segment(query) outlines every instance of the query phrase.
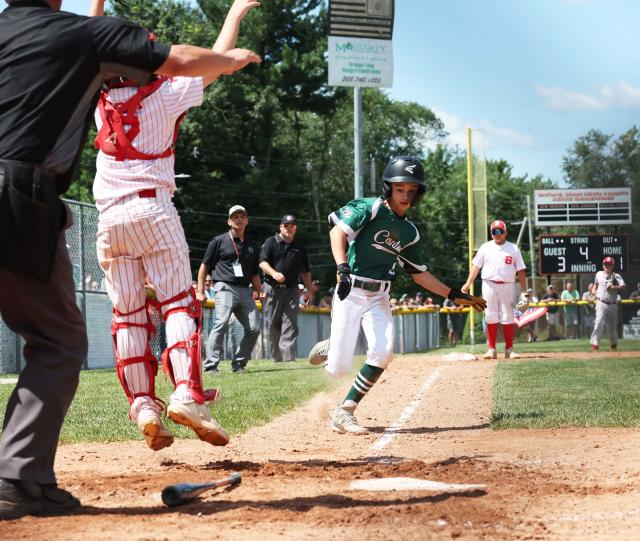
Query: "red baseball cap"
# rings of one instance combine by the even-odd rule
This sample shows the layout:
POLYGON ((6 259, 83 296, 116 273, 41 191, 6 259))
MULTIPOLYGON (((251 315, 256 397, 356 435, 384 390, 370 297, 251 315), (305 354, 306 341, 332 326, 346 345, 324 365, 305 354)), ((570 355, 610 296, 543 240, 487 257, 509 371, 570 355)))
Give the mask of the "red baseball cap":
POLYGON ((615 265, 615 261, 613 257, 609 256, 608 256, 604 258, 602 263, 605 264, 615 265))
POLYGON ((501 229, 506 232, 507 230, 505 222, 501 220, 495 220, 491 223, 490 228, 490 230, 499 229, 501 229))

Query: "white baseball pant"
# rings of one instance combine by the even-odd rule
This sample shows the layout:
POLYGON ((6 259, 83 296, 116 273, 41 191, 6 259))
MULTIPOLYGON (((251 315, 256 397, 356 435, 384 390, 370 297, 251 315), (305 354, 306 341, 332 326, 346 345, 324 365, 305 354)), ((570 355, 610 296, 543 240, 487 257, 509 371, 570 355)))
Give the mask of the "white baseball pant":
POLYGON ((485 319, 487 324, 499 323, 502 324, 514 324, 514 312, 516 292, 515 283, 511 282, 502 283, 498 283, 488 280, 482 280, 482 295, 487 303, 487 307, 485 311, 485 319))
MULTIPOLYGON (((116 310, 124 314, 144 306, 147 298, 144 286, 147 281, 155 287, 157 300, 163 302, 191 288, 191 275, 188 248, 178 214, 171 200, 171 194, 167 191, 158 189, 154 198, 141 198, 136 194, 126 197, 100 214, 97 237, 97 252, 100 265, 105 274, 107 292, 116 310)), ((119 357, 125 359, 144 355, 148 342, 148 329, 141 327, 119 328, 116 338, 119 357)), ((166 320, 166 338, 168 346, 190 338, 197 328, 194 321, 186 312, 173 312, 166 320)), ((150 376, 144 364, 136 363, 124 367, 126 382, 132 394, 141 393, 155 395, 154 390, 150 388, 150 376)), ((169 353, 176 381, 189 379, 190 360, 185 349, 175 348, 169 353)), ((148 395, 135 398, 130 410, 130 416, 135 422, 138 413, 142 407, 160 408, 148 395)), ((145 324, 148 320, 145 309, 126 316, 117 316, 116 321, 145 324)), ((192 400, 191 394, 186 385, 179 385, 171 397, 172 401, 188 402, 192 400)), ((187 297, 161 307, 164 314, 172 308, 188 305, 192 297, 187 297)))
MULTIPOLYGON (((333 377, 338 377, 348 374, 351 370, 360 327, 361 325, 368 345, 366 363, 372 366, 386 368, 393 358, 393 350, 394 330, 388 290, 377 292, 366 291, 360 288, 352 287, 350 294, 342 301, 334 294, 332 309, 330 344, 325 370, 333 377)), ((365 282, 369 279, 357 277, 365 282)))
POLYGON ((618 331, 617 327, 618 315, 618 308, 617 304, 606 304, 597 299, 595 307, 595 320, 594 329, 591 336, 590 343, 593 345, 599 345, 601 339, 604 334, 606 326, 608 334, 610 345, 617 345, 618 341, 618 331))

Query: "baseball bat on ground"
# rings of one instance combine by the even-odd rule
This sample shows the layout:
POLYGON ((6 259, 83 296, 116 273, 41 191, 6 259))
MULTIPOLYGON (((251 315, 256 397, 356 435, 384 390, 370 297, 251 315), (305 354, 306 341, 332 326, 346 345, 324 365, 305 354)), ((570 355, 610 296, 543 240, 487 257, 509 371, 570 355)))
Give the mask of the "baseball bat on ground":
POLYGON ((234 473, 225 478, 207 483, 181 483, 174 485, 168 486, 164 488, 161 495, 163 503, 170 507, 181 505, 194 499, 201 494, 208 490, 225 486, 236 485, 241 482, 241 477, 240 473, 234 473))

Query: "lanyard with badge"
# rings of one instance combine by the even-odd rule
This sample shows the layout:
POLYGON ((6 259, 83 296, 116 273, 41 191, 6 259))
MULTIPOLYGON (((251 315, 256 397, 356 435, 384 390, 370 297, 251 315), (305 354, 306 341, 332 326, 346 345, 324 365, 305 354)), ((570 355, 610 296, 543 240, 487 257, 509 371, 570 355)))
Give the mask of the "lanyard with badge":
POLYGON ((235 242, 233 236, 229 230, 229 235, 234 249, 237 257, 235 262, 232 266, 235 277, 242 278, 243 274, 242 266, 239 260, 240 256, 240 252, 239 252, 235 242))

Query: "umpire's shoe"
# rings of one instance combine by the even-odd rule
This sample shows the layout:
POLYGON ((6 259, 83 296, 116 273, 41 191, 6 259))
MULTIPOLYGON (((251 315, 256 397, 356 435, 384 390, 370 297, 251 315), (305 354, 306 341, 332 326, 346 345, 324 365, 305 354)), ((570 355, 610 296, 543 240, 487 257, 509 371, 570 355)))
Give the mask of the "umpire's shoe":
POLYGON ((199 404, 195 402, 184 403, 176 402, 172 402, 169 406, 167 412, 168 416, 175 422, 193 429, 201 440, 216 446, 225 446, 229 441, 229 436, 212 417, 208 407, 204 404, 199 404))
POLYGON ((359 434, 368 433, 368 429, 359 425, 354 413, 357 404, 352 401, 346 401, 346 402, 336 407, 332 415, 330 426, 332 430, 340 433, 359 434))
POLYGON ((330 343, 330 339, 327 339, 320 342, 316 343, 310 352, 308 358, 308 362, 313 365, 319 365, 326 362, 328 354, 330 343))
POLYGON ((48 484, 42 485, 34 482, 15 480, 0 479, 0 520, 15 519, 28 515, 44 516, 65 514, 80 506, 80 501, 65 490, 58 488, 56 484, 48 484))

